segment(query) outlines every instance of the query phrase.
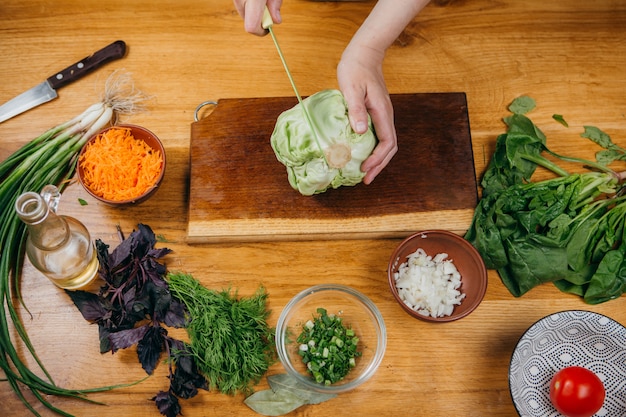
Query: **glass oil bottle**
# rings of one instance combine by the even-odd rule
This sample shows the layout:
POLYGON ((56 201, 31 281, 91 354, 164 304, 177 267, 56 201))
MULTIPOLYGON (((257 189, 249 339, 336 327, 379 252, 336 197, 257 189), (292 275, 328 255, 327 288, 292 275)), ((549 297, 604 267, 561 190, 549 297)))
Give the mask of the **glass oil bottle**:
POLYGON ((26 244, 26 253, 31 263, 51 281, 60 288, 71 290, 79 289, 89 284, 96 278, 99 265, 98 259, 88 231, 84 225, 73 217, 58 215, 56 211, 61 194, 57 187, 53 185, 47 185, 40 194, 33 192, 26 192, 19 196, 16 201, 15 208, 20 219, 26 224, 28 232, 26 244))

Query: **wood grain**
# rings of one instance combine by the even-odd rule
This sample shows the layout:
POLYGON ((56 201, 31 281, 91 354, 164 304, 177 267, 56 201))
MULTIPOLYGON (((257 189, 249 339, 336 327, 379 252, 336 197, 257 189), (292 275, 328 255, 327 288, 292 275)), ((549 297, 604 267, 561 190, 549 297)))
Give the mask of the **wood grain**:
MULTIPOLYGON (((376 375, 360 388, 328 403, 300 408, 293 416, 414 415, 418 416, 509 417, 517 416, 508 388, 508 366, 515 344, 527 328, 545 315, 572 308, 602 313, 626 325, 626 297, 593 307, 546 284, 514 299, 491 270, 486 298, 475 312, 458 322, 434 325, 411 319, 393 300, 386 281, 387 262, 399 239, 323 240, 318 241, 192 244, 186 243, 189 211, 191 127, 196 106, 207 100, 285 97, 294 95, 271 39, 248 35, 230 0, 57 0, 4 0, 0 2, 0 102, 4 102, 79 59, 119 38, 129 44, 128 56, 60 90, 58 99, 0 124, 0 160, 52 126, 74 117, 99 98, 105 78, 116 69, 131 73, 137 87, 153 97, 148 110, 122 120, 146 126, 164 141, 169 165, 162 186, 153 198, 139 206, 117 209, 98 204, 76 183, 66 189, 58 211, 84 221, 93 237, 117 245, 116 223, 127 233, 139 222, 149 224, 173 252, 166 259, 168 268, 191 273, 209 288, 237 287, 241 295, 250 295, 262 284, 268 289, 272 324, 285 304, 298 292, 314 284, 340 281, 362 291, 379 306, 389 331, 386 355, 376 375), (90 203, 81 207, 78 197, 90 203)), ((386 56, 384 72, 391 94, 462 92, 466 93, 476 179, 482 175, 504 126, 501 120, 510 101, 523 93, 536 99, 538 106, 529 116, 542 128, 553 151, 590 158, 599 148, 579 136, 585 124, 600 126, 619 144, 626 148, 626 4, 613 0, 526 0, 434 0, 403 32, 386 56), (562 114, 571 127, 566 128, 551 120, 554 113, 562 114)), ((102 356, 98 353, 97 328, 86 323, 65 294, 59 291, 27 264, 20 284, 27 309, 19 310, 35 349, 59 386, 81 388, 135 381, 145 376, 132 349, 102 356)), ((282 9, 283 23, 274 27, 301 94, 310 95, 324 88, 336 88, 336 65, 346 44, 375 2, 331 2, 287 0, 282 9)), ((135 387, 89 396, 107 406, 48 396, 54 405, 76 416, 160 416, 150 398, 167 386, 167 367, 160 364, 152 377, 135 387)), ((192 400, 182 402, 184 416, 256 416, 242 402, 243 398, 204 392, 192 400)), ((0 415, 9 417, 30 415, 6 382, 0 381, 0 415)), ((36 404, 37 410, 46 417, 54 415, 36 404)), ((269 372, 283 372, 278 363, 269 372)), ((439 211, 441 223, 448 214, 439 211)), ((230 125, 234 134, 242 127, 230 125)), ((550 175, 538 170, 537 177, 550 175)))
POLYGON ((191 168, 188 237, 190 242, 335 239, 405 237, 417 229, 434 228, 461 232, 467 229, 478 198, 465 95, 461 93, 392 95, 400 152, 373 184, 345 187, 308 197, 303 196, 289 185, 285 168, 276 158, 269 142, 277 117, 298 102, 296 97, 220 100, 212 114, 192 125, 191 144, 191 168))

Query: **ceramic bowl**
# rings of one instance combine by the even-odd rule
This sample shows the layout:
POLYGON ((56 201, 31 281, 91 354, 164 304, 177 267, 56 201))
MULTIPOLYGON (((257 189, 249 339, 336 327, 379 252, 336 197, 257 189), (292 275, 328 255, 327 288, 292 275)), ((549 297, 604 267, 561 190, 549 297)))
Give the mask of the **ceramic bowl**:
POLYGON ((166 154, 162 143, 156 135, 144 127, 130 124, 120 124, 103 129, 88 140, 79 153, 79 161, 77 165, 77 172, 78 178, 82 186, 92 197, 106 204, 113 206, 123 206, 133 204, 138 204, 148 199, 156 192, 162 181, 165 173, 166 163, 166 154), (161 153, 162 159, 161 170, 152 187, 143 193, 123 200, 112 200, 103 197, 90 188, 85 179, 85 170, 80 162, 83 154, 89 144, 96 140, 97 137, 112 129, 118 129, 121 128, 129 128, 134 138, 142 141, 151 148, 161 153))
POLYGON ((460 319, 468 315, 478 307, 484 296, 487 286, 487 270, 481 257, 475 248, 461 236, 445 230, 430 230, 415 233, 403 240, 392 253, 387 270, 389 286, 394 297, 403 309, 411 316, 428 322, 448 322, 460 319), (414 253, 421 248, 427 255, 432 257, 444 253, 448 255, 447 259, 451 260, 460 274, 460 291, 465 295, 460 304, 455 306, 451 314, 437 317, 420 314, 404 302, 397 289, 395 276, 401 264, 406 262, 408 256, 414 253))
POLYGON ((519 340, 512 355, 509 370, 509 385, 512 399, 519 415, 523 417, 558 417, 562 415, 552 406, 549 396, 549 385, 554 374, 565 367, 574 366, 584 367, 594 372, 603 382, 606 393, 604 404, 594 416, 626 416, 626 404, 624 400, 624 381, 626 381, 626 327, 603 315, 593 312, 578 310, 569 310, 548 315, 530 326, 519 340))
POLYGON ((372 377, 382 361, 386 347, 386 327, 382 316, 375 304, 367 297, 353 288, 336 284, 325 284, 311 287, 301 292, 289 301, 280 314, 276 328, 276 345, 278 356, 287 373, 313 391, 334 394, 348 391, 357 387, 372 377), (329 314, 335 314, 341 317, 345 326, 353 329, 359 340, 358 349, 363 354, 356 358, 356 365, 342 380, 330 385, 319 384, 312 378, 298 353, 299 345, 295 340, 302 331, 305 323, 318 315, 317 308, 325 308, 329 314))

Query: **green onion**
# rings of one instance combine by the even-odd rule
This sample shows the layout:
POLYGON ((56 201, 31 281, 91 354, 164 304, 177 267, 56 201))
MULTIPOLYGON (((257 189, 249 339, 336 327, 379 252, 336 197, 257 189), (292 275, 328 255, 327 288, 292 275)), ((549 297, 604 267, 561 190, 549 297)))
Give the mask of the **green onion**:
POLYGON ((309 320, 304 324, 302 331, 296 340, 300 344, 299 353, 309 372, 317 383, 330 385, 343 379, 356 365, 356 358, 362 354, 358 349, 359 340, 353 329, 344 326, 342 318, 336 315, 329 315, 326 309, 317 308, 318 315, 313 321, 309 320))
POLYGON ((63 416, 71 415, 51 404, 45 397, 49 395, 78 398, 92 402, 85 396, 89 393, 106 391, 130 384, 76 390, 57 386, 36 353, 17 310, 17 303, 24 304, 20 290, 20 284, 27 232, 25 224, 18 218, 14 205, 17 198, 23 193, 29 191, 40 192, 45 185, 52 184, 63 190, 75 172, 78 154, 81 148, 90 137, 111 123, 117 114, 133 112, 145 97, 139 92, 129 88, 129 76, 110 76, 106 83, 104 96, 101 101, 92 105, 80 115, 47 131, 22 147, 0 164, 0 369, 5 373, 5 379, 26 407, 37 416, 41 416, 23 395, 26 388, 48 409, 63 416), (9 324, 13 326, 23 344, 41 372, 32 372, 20 355, 21 349, 13 345, 9 324), (43 378, 36 373, 43 373, 43 378))

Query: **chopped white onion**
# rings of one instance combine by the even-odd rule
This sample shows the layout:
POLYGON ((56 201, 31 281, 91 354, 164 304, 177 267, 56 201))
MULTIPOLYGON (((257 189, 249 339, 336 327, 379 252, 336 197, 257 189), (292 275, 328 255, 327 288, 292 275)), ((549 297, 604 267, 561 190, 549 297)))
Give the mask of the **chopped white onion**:
POLYGON ((455 305, 460 305, 465 296, 459 289, 461 284, 461 276, 453 262, 446 253, 439 253, 433 257, 426 254, 424 250, 420 248, 407 257, 407 261, 401 264, 394 276, 395 284, 401 299, 411 309, 424 316, 441 317, 451 315, 455 305))

